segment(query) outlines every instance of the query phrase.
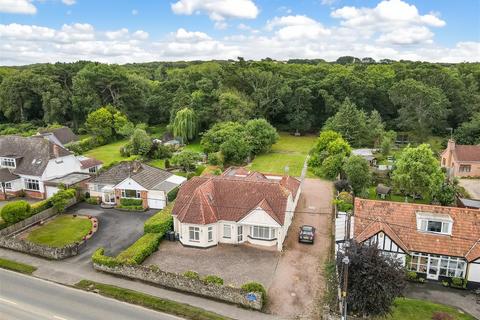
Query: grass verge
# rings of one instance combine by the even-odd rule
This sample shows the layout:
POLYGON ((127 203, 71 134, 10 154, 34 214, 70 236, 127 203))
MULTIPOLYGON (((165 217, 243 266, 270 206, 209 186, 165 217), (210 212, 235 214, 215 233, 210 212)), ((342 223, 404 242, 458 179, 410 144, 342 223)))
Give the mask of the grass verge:
POLYGON ((182 317, 186 319, 195 320, 227 320, 231 319, 215 313, 199 308, 186 304, 179 303, 171 300, 163 299, 139 292, 114 286, 95 282, 87 280, 83 280, 76 284, 75 287, 88 291, 95 291, 104 296, 116 299, 125 302, 142 306, 147 308, 166 313, 182 317))
POLYGON ((0 258, 0 268, 6 269, 14 271, 25 274, 29 274, 30 275, 35 271, 38 269, 36 267, 25 264, 10 260, 2 258, 0 258))

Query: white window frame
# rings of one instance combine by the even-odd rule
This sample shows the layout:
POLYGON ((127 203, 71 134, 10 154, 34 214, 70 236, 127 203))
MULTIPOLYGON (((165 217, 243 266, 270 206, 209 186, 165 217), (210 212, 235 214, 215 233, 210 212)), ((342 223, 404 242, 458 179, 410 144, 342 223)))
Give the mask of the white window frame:
POLYGON ((6 182, 5 185, 5 190, 11 190, 12 189, 12 185, 11 182, 6 182))
POLYGON ((213 242, 213 226, 208 226, 207 239, 208 242, 213 242))
POLYGON ((137 190, 129 189, 121 189, 121 196, 122 198, 133 199, 141 199, 141 191, 137 190), (126 191, 134 191, 136 192, 136 196, 134 197, 127 197, 126 195, 126 191))
POLYGON ((466 165, 464 164, 460 164, 459 167, 459 172, 464 173, 470 173, 471 171, 471 165, 467 164, 466 165))
POLYGON ((89 173, 96 173, 97 171, 97 166, 93 166, 95 167, 92 167, 88 169, 89 171, 89 173))
POLYGON ((189 226, 189 241, 194 242, 199 242, 200 240, 200 228, 198 227, 193 226, 189 226))
POLYGON ((24 182, 25 188, 26 190, 35 191, 40 191, 40 181, 36 179, 25 178, 24 182), (38 189, 29 187, 34 186, 37 185, 38 189))
POLYGON ((223 227, 223 238, 231 239, 232 235, 231 226, 230 224, 224 224, 223 227))
POLYGON ((272 240, 274 237, 274 232, 273 228, 269 227, 261 226, 251 226, 251 228, 250 237, 255 239, 268 240, 272 240))
POLYGON ((439 269, 439 275, 443 277, 453 277, 466 278, 466 270, 467 262, 463 258, 447 256, 442 256, 430 254, 412 252, 410 264, 408 266, 409 270, 421 273, 428 273, 428 262, 430 258, 440 258, 439 269))
POLYGON ((16 168, 16 162, 14 158, 1 158, 1 165, 2 167, 11 168, 16 168))

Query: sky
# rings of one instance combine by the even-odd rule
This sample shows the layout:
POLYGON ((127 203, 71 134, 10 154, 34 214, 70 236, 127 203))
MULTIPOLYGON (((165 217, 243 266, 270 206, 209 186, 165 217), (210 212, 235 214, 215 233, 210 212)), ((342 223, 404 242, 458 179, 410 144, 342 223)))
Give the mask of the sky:
POLYGON ((480 0, 193 0, 0 0, 0 65, 21 65, 43 62, 68 62, 82 60, 91 60, 109 63, 192 60, 233 59, 240 57, 247 59, 260 59, 268 57, 280 60, 304 58, 334 61, 340 56, 372 57, 377 60, 385 58, 441 62, 480 61, 480 0))

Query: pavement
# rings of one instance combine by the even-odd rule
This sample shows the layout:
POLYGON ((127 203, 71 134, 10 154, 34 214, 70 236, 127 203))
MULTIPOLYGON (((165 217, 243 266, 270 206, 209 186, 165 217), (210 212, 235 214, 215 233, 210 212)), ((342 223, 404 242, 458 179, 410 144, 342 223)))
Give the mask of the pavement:
POLYGON ((34 278, 6 270, 0 269, 0 318, 5 319, 32 320, 90 320, 105 319, 128 320, 140 319, 149 320, 177 320, 181 318, 121 302, 95 294, 71 288, 54 283, 34 278))
POLYGON ((480 200, 480 179, 459 179, 459 184, 468 192, 472 199, 480 200))
POLYGON ((284 243, 284 250, 280 258, 274 278, 268 292, 269 299, 268 310, 272 313, 285 318, 306 319, 320 319, 320 310, 322 295, 324 287, 323 267, 328 257, 331 243, 332 209, 333 187, 331 182, 318 179, 305 179, 302 184, 302 191, 293 220, 284 243), (298 233, 300 226, 306 224, 316 227, 315 241, 313 245, 298 243, 298 233))
POLYGON ((279 258, 280 253, 276 249, 276 245, 273 249, 261 248, 245 244, 239 245, 223 244, 207 249, 201 249, 182 246, 179 242, 175 242, 163 241, 160 245, 158 251, 153 253, 143 264, 148 265, 155 264, 162 270, 179 273, 183 273, 186 271, 194 271, 203 276, 208 275, 216 275, 224 279, 225 284, 231 284, 239 286, 247 282, 254 281, 261 282, 267 289, 272 281, 279 258))
POLYGON ((475 294, 471 293, 470 291, 443 287, 439 282, 429 282, 422 284, 408 283, 405 293, 405 297, 430 301, 432 302, 452 306, 470 314, 480 320, 480 304, 475 294))

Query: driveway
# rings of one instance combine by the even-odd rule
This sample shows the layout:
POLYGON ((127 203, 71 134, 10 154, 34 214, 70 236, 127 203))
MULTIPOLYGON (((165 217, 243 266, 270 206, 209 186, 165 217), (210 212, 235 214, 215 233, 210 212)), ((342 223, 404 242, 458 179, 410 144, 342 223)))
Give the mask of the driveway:
POLYGON ((182 273, 186 271, 194 271, 203 276, 208 275, 216 275, 224 279, 226 284, 241 285, 250 281, 256 281, 261 283, 267 288, 270 286, 278 261, 280 253, 275 250, 254 247, 246 244, 240 245, 221 244, 212 248, 204 249, 185 247, 178 242, 163 241, 160 245, 159 249, 148 258, 144 263, 146 265, 156 264, 162 270, 173 272, 182 273))
POLYGON ((302 194, 296 209, 295 215, 284 244, 284 251, 281 256, 273 281, 268 291, 269 301, 268 307, 269 311, 282 318, 311 319, 320 319, 319 307, 324 288, 323 267, 329 254, 331 238, 333 186, 331 182, 315 179, 305 179, 302 188, 302 194), (316 228, 316 236, 314 245, 298 243, 298 231, 300 226, 305 224, 312 225, 316 228))
POLYGON ((459 184, 463 187, 464 187, 471 197, 473 199, 480 200, 480 179, 459 179, 459 184))
POLYGON ((144 222, 157 211, 137 212, 126 212, 113 209, 103 209, 98 206, 84 203, 80 203, 67 210, 67 213, 82 215, 90 215, 98 218, 99 224, 99 228, 92 238, 87 241, 87 246, 82 250, 80 254, 66 260, 75 262, 89 264, 91 260, 91 256, 96 249, 104 246, 106 255, 115 256, 124 249, 128 247, 140 237, 143 233, 144 222))

